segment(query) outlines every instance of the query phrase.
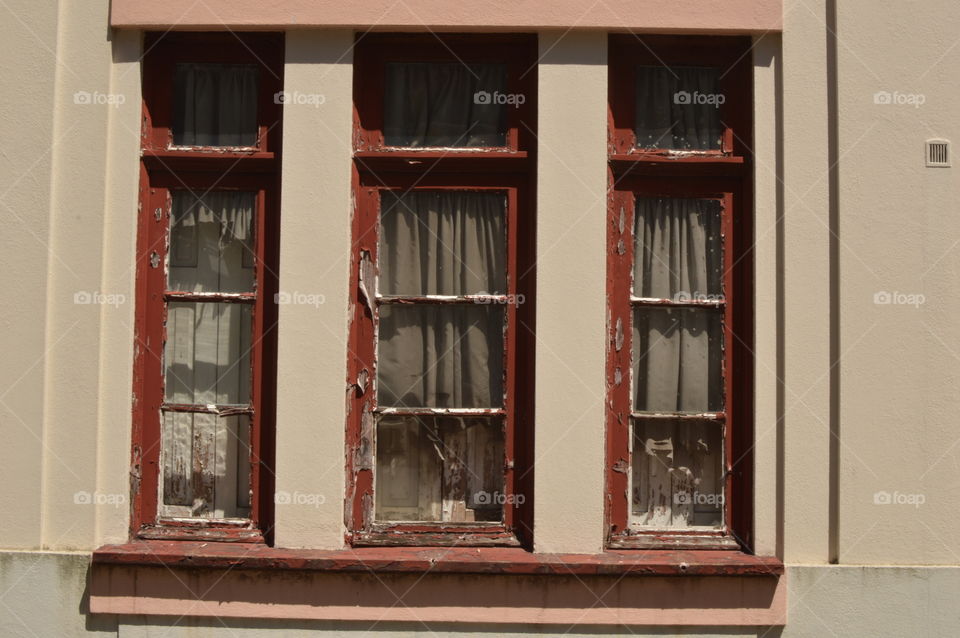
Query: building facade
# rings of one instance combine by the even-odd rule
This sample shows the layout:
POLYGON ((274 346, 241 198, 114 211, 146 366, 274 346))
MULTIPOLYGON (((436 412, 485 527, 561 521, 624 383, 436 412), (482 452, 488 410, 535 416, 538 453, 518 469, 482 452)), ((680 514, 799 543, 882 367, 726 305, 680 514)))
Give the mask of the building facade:
POLYGON ((960 7, 946 1, 879 6, 863 0, 706 0, 575 3, 327 2, 8 0, 3 4, 0 186, 3 365, 0 369, 0 635, 245 636, 381 633, 399 635, 953 636, 960 617, 960 507, 959 338, 950 318, 959 307, 960 221, 951 221, 960 184, 950 159, 960 97, 960 7))

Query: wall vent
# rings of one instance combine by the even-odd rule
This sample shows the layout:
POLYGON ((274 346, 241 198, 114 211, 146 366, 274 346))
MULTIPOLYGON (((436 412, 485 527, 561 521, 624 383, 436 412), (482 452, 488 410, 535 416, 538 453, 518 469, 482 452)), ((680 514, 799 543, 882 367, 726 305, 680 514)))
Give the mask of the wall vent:
POLYGON ((950 141, 941 139, 934 139, 926 141, 926 167, 951 167, 950 148, 950 141))

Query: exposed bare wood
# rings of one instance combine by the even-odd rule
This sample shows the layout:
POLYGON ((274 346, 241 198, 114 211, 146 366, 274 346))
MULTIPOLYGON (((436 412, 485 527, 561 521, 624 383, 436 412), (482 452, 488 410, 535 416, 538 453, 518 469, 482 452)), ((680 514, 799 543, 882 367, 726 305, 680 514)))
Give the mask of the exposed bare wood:
POLYGON ((679 298, 675 299, 651 298, 631 296, 630 302, 635 305, 654 306, 681 307, 698 307, 721 308, 725 306, 725 301, 722 297, 712 298, 696 298, 696 295, 690 294, 692 298, 688 299, 679 298))

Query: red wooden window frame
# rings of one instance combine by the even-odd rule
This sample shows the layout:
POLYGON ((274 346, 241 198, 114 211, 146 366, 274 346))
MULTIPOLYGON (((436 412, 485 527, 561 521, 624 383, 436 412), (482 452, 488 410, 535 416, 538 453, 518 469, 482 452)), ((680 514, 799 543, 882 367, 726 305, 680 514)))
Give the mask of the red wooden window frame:
POLYGON ((533 475, 532 470, 533 434, 534 264, 534 152, 536 100, 535 38, 531 36, 488 36, 380 34, 361 36, 355 54, 355 94, 353 260, 351 274, 351 327, 347 382, 349 386, 346 466, 348 486, 345 502, 346 539, 351 545, 532 546, 533 475), (504 343, 505 405, 501 412, 505 425, 504 495, 523 495, 522 503, 504 503, 503 523, 413 522, 374 522, 375 419, 376 335, 375 318, 380 301, 365 298, 364 289, 375 298, 375 283, 366 281, 360 286, 363 254, 368 254, 375 274, 377 260, 380 194, 384 191, 484 190, 507 193, 508 208, 507 294, 526 299, 524 304, 505 303, 507 327, 504 343), (523 92, 528 100, 519 108, 509 107, 507 147, 439 149, 382 147, 384 66, 393 61, 430 62, 508 62, 508 90, 523 92))
POLYGON ((607 295, 611 329, 607 338, 606 519, 608 548, 746 549, 752 548, 753 326, 751 301, 753 296, 752 247, 752 183, 751 179, 752 109, 750 40, 746 38, 611 35, 609 75, 609 169, 607 295), (634 257, 634 222, 636 197, 660 197, 721 199, 724 258, 722 313, 724 399, 722 411, 699 421, 723 428, 723 527, 718 530, 649 530, 631 526, 631 390, 633 309, 637 307, 696 307, 697 301, 662 304, 631 298, 634 257), (720 111, 724 130, 722 151, 675 152, 634 148, 635 67, 640 65, 709 66, 721 68, 721 90, 727 98, 720 111))
POLYGON ((279 214, 279 161, 281 109, 273 95, 282 88, 283 36, 278 34, 168 33, 146 35, 143 71, 143 125, 137 251, 133 424, 131 536, 143 539, 195 539, 258 542, 270 542, 272 534, 275 389, 276 381, 276 308, 279 214), (249 304, 252 308, 251 393, 250 408, 242 412, 250 415, 251 503, 249 519, 174 519, 159 516, 159 495, 162 410, 197 411, 196 406, 165 406, 163 360, 167 303, 177 300, 249 304), (255 293, 187 293, 168 291, 166 269, 171 210, 171 191, 186 190, 201 195, 209 191, 243 191, 256 193, 255 228, 255 293), (182 62, 256 64, 259 68, 258 137, 256 146, 241 148, 205 147, 173 147, 170 131, 175 64, 182 62))

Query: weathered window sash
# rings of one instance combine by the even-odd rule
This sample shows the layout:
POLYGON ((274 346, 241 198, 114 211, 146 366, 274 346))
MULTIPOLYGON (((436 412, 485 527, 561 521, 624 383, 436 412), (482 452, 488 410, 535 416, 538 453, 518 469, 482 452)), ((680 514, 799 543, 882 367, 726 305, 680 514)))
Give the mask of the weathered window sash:
MULTIPOLYGON (((750 305, 752 294, 752 260, 749 253, 752 237, 750 200, 752 191, 749 167, 751 131, 748 40, 736 38, 685 38, 666 36, 641 37, 610 36, 610 189, 608 201, 608 232, 607 473, 607 546, 613 548, 735 549, 751 547, 752 413, 752 319, 750 305), (633 321, 637 309, 713 312, 720 315, 722 342, 722 404, 718 410, 693 412, 645 411, 634 407, 632 376, 634 369, 633 321), (673 299, 640 296, 633 288, 635 203, 639 197, 720 200, 723 254, 722 294, 705 298, 673 299), (723 500, 720 526, 675 526, 655 517, 654 524, 644 524, 634 516, 634 470, 641 450, 635 450, 634 429, 649 425, 656 428, 697 428, 708 436, 723 435, 719 477, 723 500), (718 66, 726 70, 720 83, 727 99, 720 114, 723 127, 721 150, 683 151, 636 149, 634 65, 718 66)), ((687 517, 689 505, 674 505, 673 516, 687 517)))
POLYGON ((355 61, 355 174, 354 255, 351 282, 351 354, 348 362, 347 487, 344 510, 349 542, 354 545, 428 545, 507 546, 531 543, 532 503, 532 472, 528 472, 532 453, 532 377, 534 246, 532 232, 534 197, 528 182, 534 159, 536 99, 535 39, 527 36, 483 35, 442 35, 438 37, 403 34, 370 34, 359 37, 355 61), (403 192, 414 190, 498 191, 507 197, 507 288, 503 294, 486 294, 406 296, 379 294, 376 283, 380 194, 388 190, 403 192), (375 520, 377 418, 407 416, 418 418, 501 419, 503 431, 503 502, 500 521, 464 520, 433 522, 375 520), (393 306, 461 306, 486 303, 503 309, 503 405, 491 408, 408 408, 377 405, 376 379, 377 319, 382 308, 393 306), (506 91, 525 94, 525 104, 508 108, 504 147, 397 147, 384 144, 385 69, 388 62, 498 63, 507 65, 506 91), (520 295, 527 301, 521 307, 512 302, 520 295))
POLYGON ((198 539, 258 542, 270 540, 273 511, 273 422, 275 383, 275 357, 277 226, 280 107, 272 98, 282 85, 283 37, 276 34, 167 34, 147 34, 143 69, 144 113, 138 233, 134 379, 131 536, 140 539, 198 539), (243 268, 252 268, 252 287, 242 292, 195 292, 169 289, 168 278, 173 191, 197 194, 233 191, 253 193, 252 255, 243 255, 243 268), (249 381, 249 400, 242 403, 186 403, 166 400, 164 360, 171 303, 180 308, 249 307, 249 334, 242 332, 249 349, 249 369, 229 372, 249 381), (259 70, 256 146, 249 147, 174 146, 171 128, 173 113, 173 81, 176 65, 183 62, 255 65, 259 70), (190 460, 189 485, 165 482, 165 466, 175 451, 171 445, 183 446, 182 457, 190 460), (192 440, 164 441, 164 418, 194 420, 192 440), (192 498, 203 507, 164 504, 164 491, 182 490, 184 502, 192 498), (221 504, 234 502, 235 516, 216 516, 221 504))

